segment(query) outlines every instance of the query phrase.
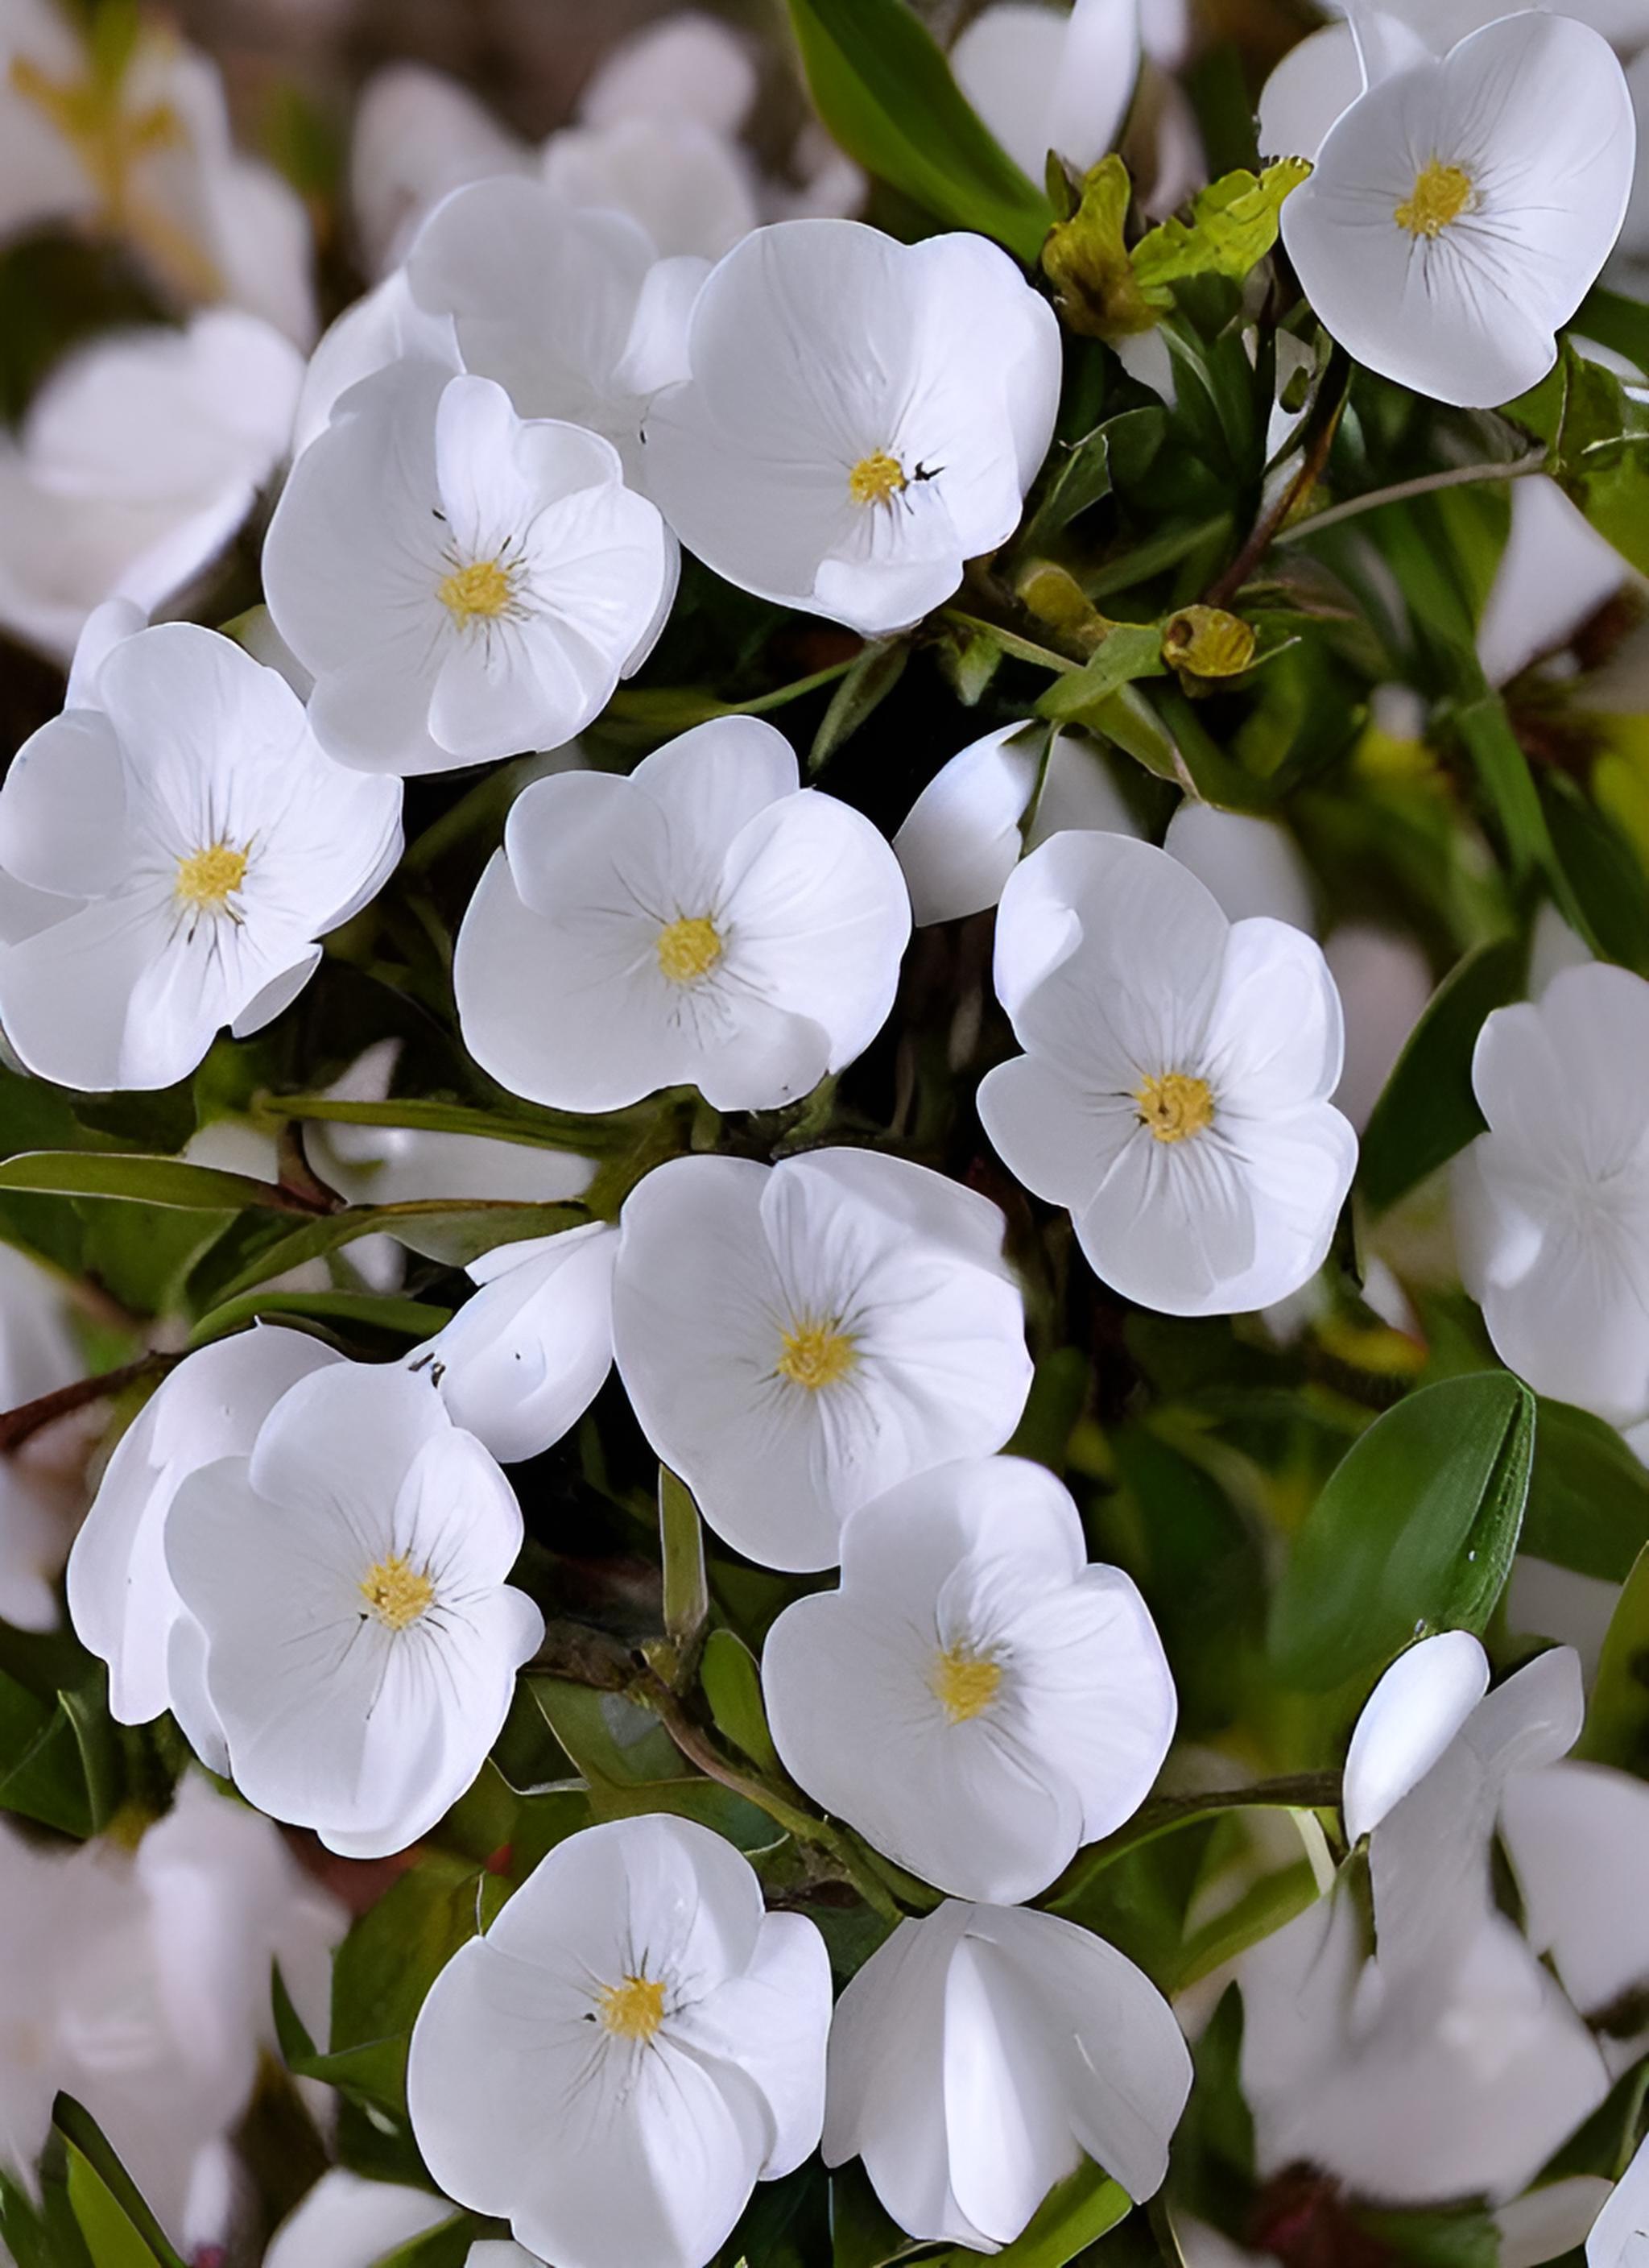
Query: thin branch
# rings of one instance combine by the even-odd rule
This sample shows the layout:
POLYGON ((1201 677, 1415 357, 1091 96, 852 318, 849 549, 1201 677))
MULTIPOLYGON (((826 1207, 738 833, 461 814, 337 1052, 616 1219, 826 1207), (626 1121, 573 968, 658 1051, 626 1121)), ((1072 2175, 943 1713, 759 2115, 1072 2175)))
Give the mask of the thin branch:
POLYGON ((1361 495, 1301 519, 1278 533, 1273 540, 1279 545, 1302 541, 1325 528, 1392 504, 1454 487, 1517 479, 1544 470, 1550 460, 1546 449, 1533 450, 1520 459, 1455 468, 1420 476, 1361 495))
POLYGON ((12 1453, 35 1434, 60 1418, 110 1396, 139 1380, 170 1369, 182 1359, 181 1354, 154 1351, 115 1369, 68 1385, 0 1415, 0 1455, 12 1453))
MULTIPOLYGON (((1326 465, 1339 424, 1337 401, 1332 414, 1315 415, 1314 429, 1308 437, 1301 463, 1268 512, 1263 513, 1236 556, 1204 594, 1204 603, 1213 608, 1227 608, 1273 541, 1279 540, 1287 520, 1314 487, 1326 465)), ((1333 366, 1332 362, 1321 384, 1320 399, 1326 397, 1333 366)))

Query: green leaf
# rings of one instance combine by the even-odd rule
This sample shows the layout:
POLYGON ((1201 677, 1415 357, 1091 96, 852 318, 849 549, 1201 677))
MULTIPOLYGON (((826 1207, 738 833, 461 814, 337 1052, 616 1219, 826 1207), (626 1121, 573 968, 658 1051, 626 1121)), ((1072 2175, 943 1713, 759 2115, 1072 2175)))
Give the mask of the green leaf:
POLYGON ((501 2224, 489 2223, 471 2213, 455 2211, 452 2217, 376 2259, 372 2268, 464 2268, 476 2239, 504 2235, 501 2224))
MULTIPOLYGON (((1132 2199, 1091 2160, 1085 2160, 1078 2169, 1052 2189, 1020 2236, 992 2257, 1000 2268, 1062 2268, 1123 2220, 1132 2208, 1132 2199)), ((979 2268, 981 2255, 965 2248, 950 2248, 930 2257, 928 2268, 979 2268)))
POLYGON ((1647 1546, 1635 1560, 1609 1624, 1580 1739, 1574 1751, 1576 1756, 1649 1778, 1649 1550, 1647 1546))
POLYGON ((754 1654, 732 1631, 719 1628, 709 1634, 700 1668, 701 1683, 717 1728, 762 1772, 783 1777, 783 1770, 769 1729, 757 1664, 754 1654))
POLYGON ((1572 320, 1574 332, 1626 357, 1641 369, 1649 370, 1649 306, 1640 300, 1594 284, 1572 320))
POLYGON ((1616 376, 1584 358, 1565 341, 1557 366, 1541 385, 1507 407, 1504 414, 1525 425, 1548 446, 1548 469, 1592 523, 1639 572, 1649 571, 1649 407, 1628 394, 1616 376))
POLYGON ((1486 692, 1454 709, 1452 718, 1475 769, 1480 787, 1499 825, 1515 880, 1521 880, 1542 873, 1564 896, 1564 911, 1568 912, 1567 888, 1526 755, 1509 721, 1503 699, 1497 693, 1486 692))
POLYGON ((703 1527, 696 1503, 685 1483, 666 1466, 660 1465, 658 1484, 665 1628, 678 1647, 688 1651, 696 1642, 709 1614, 709 1594, 705 1567, 703 1527))
POLYGON ((459 1266, 502 1243, 546 1236, 578 1225, 589 1217, 582 1206, 566 1204, 519 1204, 512 1202, 420 1200, 375 1207, 351 1207, 309 1222, 259 1253, 255 1260, 217 1290, 216 1306, 225 1306, 312 1259, 320 1258, 367 1234, 389 1233, 426 1256, 459 1266))
POLYGON ((1033 512, 1013 548, 1020 555, 1031 555, 1046 544, 1081 512, 1108 496, 1115 484, 1132 484, 1148 469, 1166 438, 1168 422, 1166 409, 1147 406, 1124 411, 1107 420, 1070 446, 1056 442, 1049 473, 1033 512))
POLYGON ((189 1351, 229 1336, 267 1316, 287 1315, 309 1319, 325 1325, 351 1326, 416 1341, 434 1336, 451 1318, 451 1308, 403 1298, 361 1292, 287 1292, 266 1291, 249 1292, 214 1307, 193 1328, 187 1344, 189 1351))
POLYGON ((1441 1381, 1410 1395, 1369 1426, 1336 1467, 1300 1529, 1273 1602, 1268 1645, 1277 1675, 1290 1684, 1320 1691, 1378 1669, 1417 1637, 1449 1627, 1483 1631, 1507 1576, 1521 1527, 1535 1441, 1535 1403, 1527 1388, 1508 1373, 1491 1372, 1441 1381))
POLYGON ((1587 800, 1575 782, 1561 776, 1549 776, 1542 799, 1556 856, 1572 899, 1564 910, 1579 915, 1577 924, 1599 954, 1641 975, 1649 975, 1649 881, 1626 839, 1587 800))
POLYGON ((225 1212, 255 1207, 308 1214, 310 1208, 278 1187, 249 1176, 165 1158, 128 1152, 30 1152, 0 1161, 0 1189, 33 1191, 83 1197, 104 1197, 171 1209, 225 1212))
POLYGON ((897 684, 903 673, 910 653, 909 639, 900 637, 868 645, 837 685, 812 743, 806 767, 810 776, 816 775, 845 742, 855 734, 897 684))
POLYGON ((1521 996, 1526 956, 1515 939, 1484 944, 1461 959, 1434 993, 1401 1052, 1364 1130, 1359 1154, 1358 1185, 1373 1211, 1382 1212, 1485 1130, 1486 1123, 1473 1091, 1470 1065, 1478 1035, 1490 1012, 1521 996))
POLYGON ((1141 677, 1164 674, 1167 666, 1162 658, 1160 629, 1157 624, 1113 624, 1091 657, 1079 669, 1055 680, 1037 701, 1037 714, 1056 721, 1101 725, 1105 705, 1123 686, 1141 677))
POLYGON ((67 2146, 69 2200, 96 2268, 184 2268, 183 2262, 166 2239, 157 2219, 90 2113, 70 2095, 59 2093, 53 2108, 53 2124, 67 2146))
POLYGON ((1147 292, 1189 276, 1213 274, 1240 280, 1271 250, 1277 239, 1283 202, 1309 174, 1313 168, 1305 159, 1287 157, 1265 168, 1258 177, 1246 168, 1232 172, 1196 194, 1189 223, 1173 216, 1146 234, 1134 248, 1131 256, 1135 276, 1147 292))
POLYGON ((97 1832, 113 1813, 118 1763, 100 1689, 42 1698, 7 1673, 0 1672, 0 1809, 9 1810, 83 1840, 97 1832))
MULTIPOLYGON (((780 1831, 769 1814, 720 1784, 689 1769, 660 1726, 646 1727, 640 1737, 621 1747, 604 1705, 618 1699, 564 1681, 535 1675, 526 1682, 559 1742, 588 1785, 590 1811, 597 1821, 660 1811, 693 1819, 723 1835, 747 1852, 772 1844, 780 1831)), ((634 1705, 620 1703, 643 1725, 645 1719, 634 1705)))
POLYGON ((480 1870, 468 1862, 426 1847, 422 1855, 353 1926, 334 1957, 329 2053, 292 2065, 299 2073, 325 2079, 359 2100, 404 2118, 406 2057, 412 2026, 431 1984, 453 1954, 476 1934, 480 1870))
POLYGON ((530 1117, 510 1116, 443 1101, 398 1097, 381 1102, 343 1101, 322 1094, 267 1097, 267 1110, 295 1122, 341 1123, 464 1135, 528 1147, 541 1147, 593 1156, 613 1154, 631 1145, 640 1123, 633 1112, 592 1116, 542 1109, 530 1117))
POLYGON ((1101 159, 1083 179, 1080 201, 1074 214, 1054 224, 1042 249, 1042 269, 1054 288, 1058 310, 1067 328, 1079 335, 1114 342, 1152 329, 1174 302, 1167 290, 1145 291, 1126 247, 1125 225, 1133 190, 1123 159, 1113 153, 1101 159))
POLYGON ((1615 1429, 1594 1415, 1544 1397, 1539 1402, 1535 1456, 1520 1549, 1528 1553, 1585 1575, 1615 1583, 1624 1582, 1649 1538, 1649 1473, 1615 1429))
POLYGON ((980 232, 1005 244, 1028 265, 1035 261, 1054 215, 1046 197, 1005 154, 963 98, 940 48, 903 0, 789 0, 790 14, 815 106, 835 139, 858 163, 949 225, 980 232))
POLYGON ((885 2268, 922 2249, 922 2240, 911 2238, 894 2221, 879 2199, 860 2160, 856 2158, 832 2172, 829 2183, 832 2268, 885 2268))

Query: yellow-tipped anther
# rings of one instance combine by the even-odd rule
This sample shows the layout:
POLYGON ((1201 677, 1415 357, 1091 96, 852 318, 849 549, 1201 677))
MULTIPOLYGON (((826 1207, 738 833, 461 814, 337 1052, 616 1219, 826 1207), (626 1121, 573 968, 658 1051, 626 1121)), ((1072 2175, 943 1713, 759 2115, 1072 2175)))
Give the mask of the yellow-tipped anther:
POLYGON ((436 1587, 427 1573, 413 1567, 407 1554, 394 1554, 372 1565, 358 1587, 369 1610, 392 1631, 401 1631, 421 1617, 433 1603, 436 1587))
POLYGON ((1470 176, 1456 165, 1444 165, 1433 158, 1417 176, 1411 195, 1395 209, 1395 222, 1416 238, 1435 239, 1467 209, 1474 191, 1470 176))
POLYGON ((886 504, 907 487, 907 478, 899 460, 885 451, 878 451, 858 460, 849 475, 849 490, 853 500, 859 504, 886 504))
POLYGON ((665 1983, 639 1976, 626 1976, 619 1984, 603 1988, 600 1995, 599 2017, 607 2030, 619 2037, 646 2043, 652 2039, 664 2021, 665 1983))
POLYGON ((659 968, 667 979, 681 985, 694 983, 707 975, 722 958, 723 942, 713 923, 705 917, 679 918, 660 931, 656 943, 659 968))
POLYGON ((1001 1665, 988 1657, 974 1655, 958 1648, 940 1652, 935 1659, 929 1675, 930 1687, 953 1725, 968 1721, 983 1713, 995 1700, 1002 1681, 1001 1665))
POLYGON ((858 1357, 852 1338, 830 1323, 807 1322, 798 1324, 784 1333, 776 1367, 779 1374, 813 1393, 837 1383, 852 1369, 858 1357))
POLYGON ((1156 1140, 1172 1144, 1198 1134, 1212 1123, 1215 1104, 1208 1082, 1200 1078, 1174 1071, 1147 1078, 1134 1095, 1140 1118, 1156 1140))
POLYGON ((247 853, 222 840, 180 859, 173 889, 178 900, 203 911, 223 911, 230 897, 241 887, 248 865, 247 853))

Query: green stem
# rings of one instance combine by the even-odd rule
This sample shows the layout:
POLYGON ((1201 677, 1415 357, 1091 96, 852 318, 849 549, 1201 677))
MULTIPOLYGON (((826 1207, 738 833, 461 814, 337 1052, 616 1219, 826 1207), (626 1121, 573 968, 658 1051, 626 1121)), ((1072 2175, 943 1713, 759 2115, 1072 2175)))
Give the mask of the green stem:
POLYGON ((1543 447, 1513 460, 1454 468, 1399 482, 1350 499, 1299 520, 1276 534, 1272 541, 1280 545, 1303 541, 1323 529, 1390 504, 1454 487, 1517 479, 1544 470, 1550 460, 1543 447))
POLYGON ((1006 653, 1059 674, 1072 673, 1084 664, 1027 639, 999 625, 957 608, 948 607, 939 609, 940 618, 972 632, 990 637, 1006 653))

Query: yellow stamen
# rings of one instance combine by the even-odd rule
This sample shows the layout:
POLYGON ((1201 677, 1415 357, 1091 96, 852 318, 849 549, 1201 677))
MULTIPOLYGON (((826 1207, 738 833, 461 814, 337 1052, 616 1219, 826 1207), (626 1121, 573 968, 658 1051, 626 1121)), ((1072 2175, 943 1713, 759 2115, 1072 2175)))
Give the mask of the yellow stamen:
POLYGON ((461 628, 475 618, 494 619, 506 612, 513 597, 513 575, 497 557, 475 561, 453 570, 438 585, 438 595, 461 628))
POLYGON ((224 910, 230 897, 242 887, 248 865, 248 851, 233 848, 227 841, 222 840, 180 859, 173 890, 179 900, 201 910, 217 912, 224 910))
POLYGON ((858 1358, 853 1339, 831 1323, 806 1320, 783 1334, 781 1350, 776 1366, 778 1373, 812 1393, 838 1383, 854 1366, 858 1358))
POLYGON ((369 1566, 358 1587, 369 1609, 392 1631, 401 1631, 420 1618, 430 1608, 435 1598, 435 1586, 427 1572, 414 1568, 408 1555, 394 1554, 369 1566))
POLYGON ((718 962, 724 951, 722 939, 713 923, 708 917, 680 917, 661 930, 657 939, 658 961, 663 975, 673 983, 682 984, 692 983, 708 974, 718 962))
POLYGON ((1395 208, 1395 223, 1416 238, 1435 239, 1467 209, 1474 192, 1470 176, 1457 166, 1443 164, 1434 158, 1417 174, 1410 197, 1395 208))
POLYGON ((661 1981, 629 1974, 618 1984, 602 1988, 600 1996, 600 2021, 611 2034, 628 2039, 650 2043, 664 2021, 665 1984, 661 1981))
POLYGON ((940 1652, 932 1660, 928 1684, 953 1725, 968 1721, 983 1713, 996 1698, 1003 1678, 1000 1664, 987 1657, 974 1655, 960 1648, 940 1652))
POLYGON ((1213 1095, 1207 1081, 1198 1077, 1173 1071, 1146 1078, 1134 1095, 1141 1120, 1158 1141, 1173 1144, 1200 1133, 1211 1123, 1215 1114, 1213 1095))
POLYGON ((850 471, 848 485, 852 500, 860 504, 876 504, 888 502, 907 487, 907 478, 898 460, 886 451, 878 451, 860 460, 850 471))

